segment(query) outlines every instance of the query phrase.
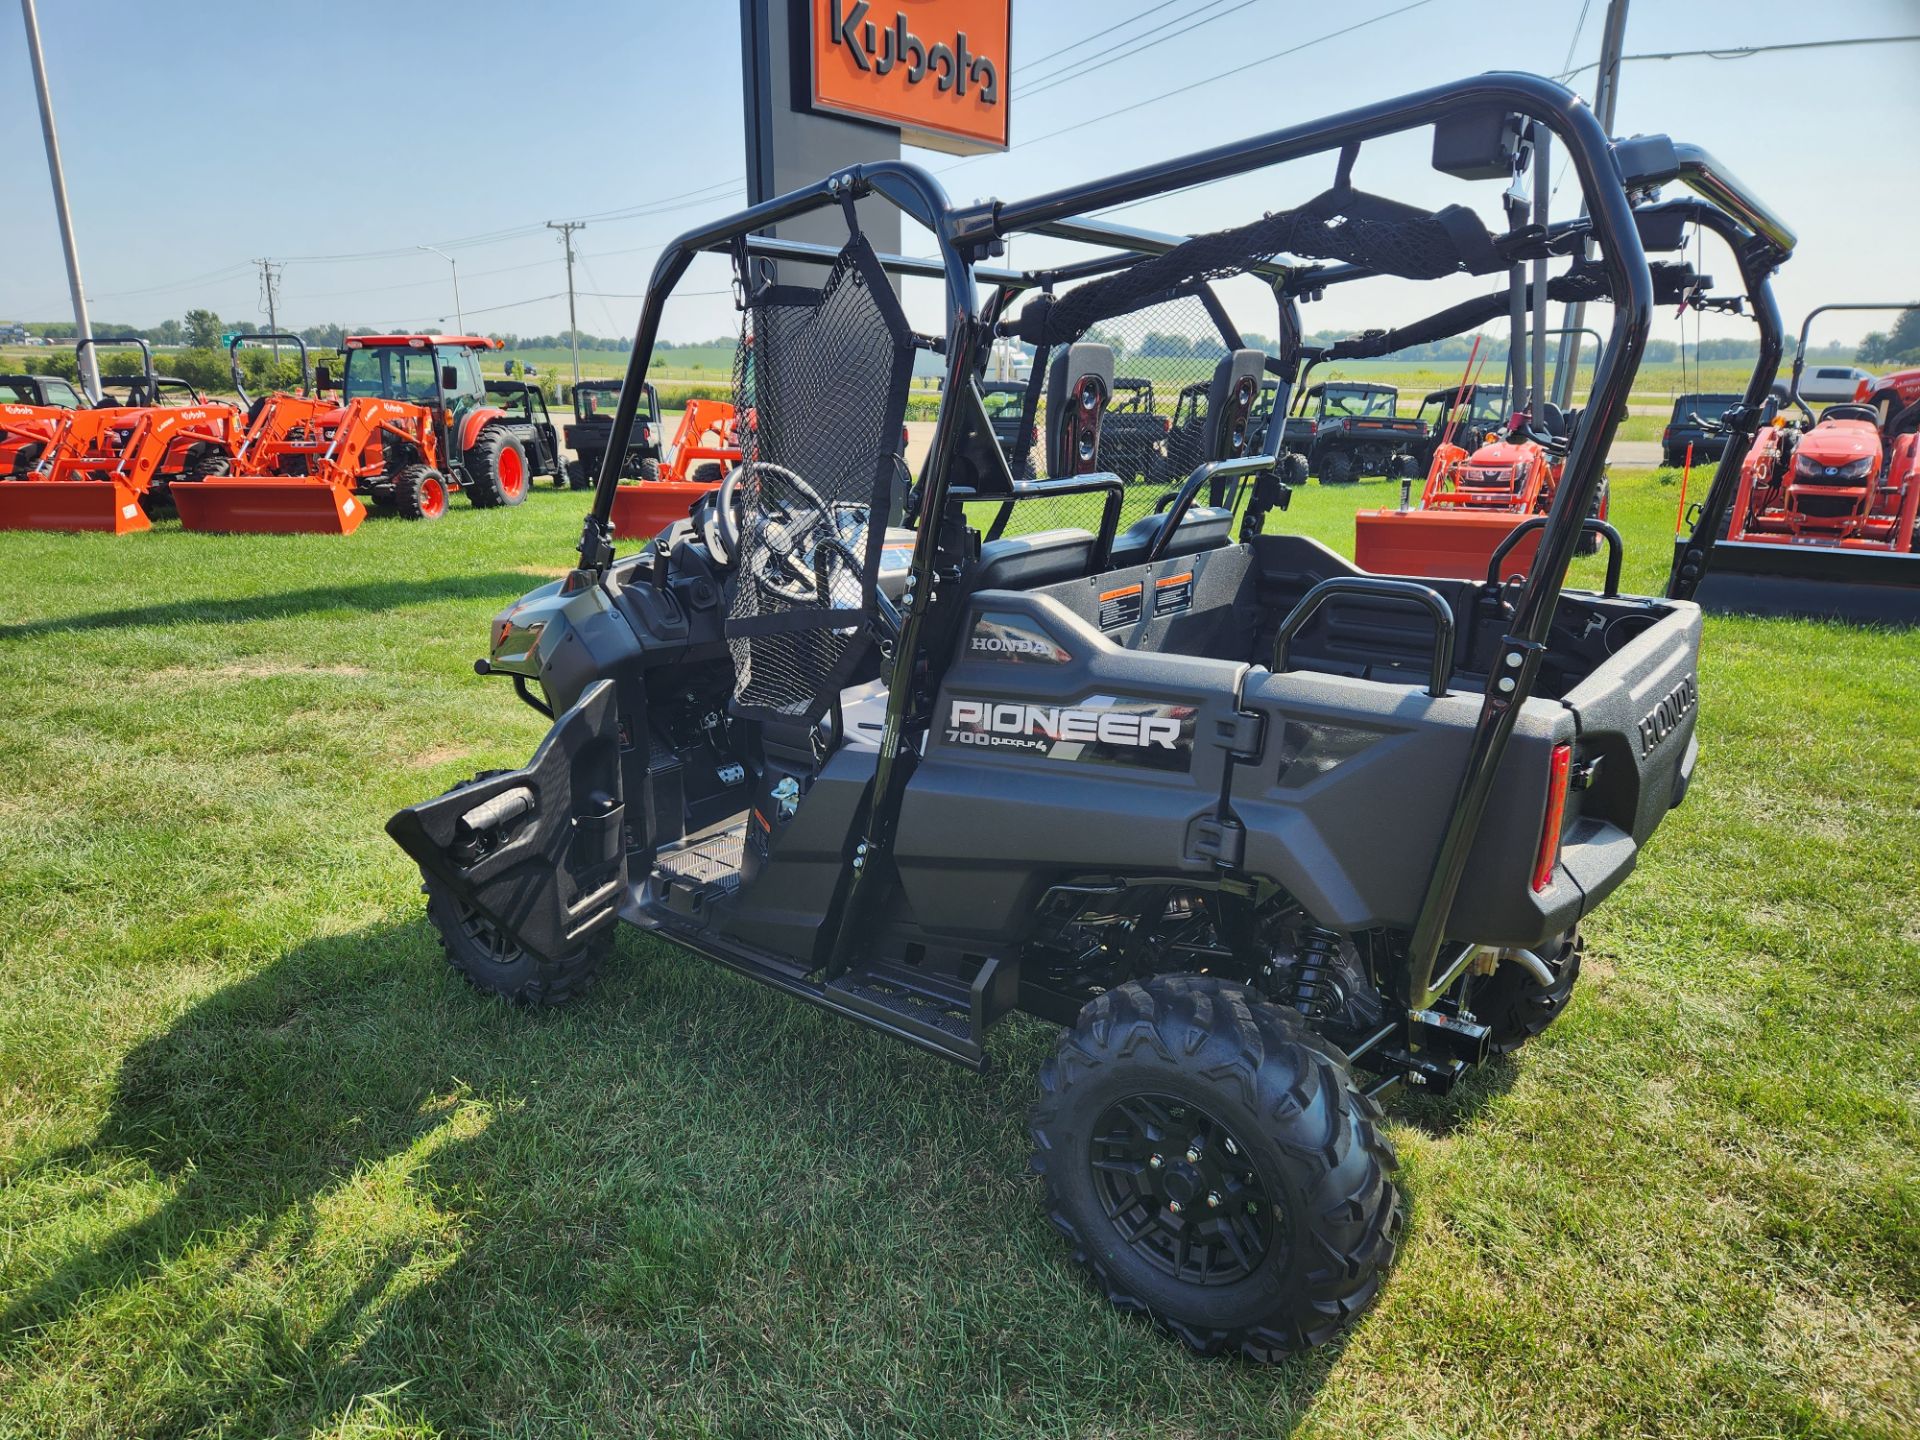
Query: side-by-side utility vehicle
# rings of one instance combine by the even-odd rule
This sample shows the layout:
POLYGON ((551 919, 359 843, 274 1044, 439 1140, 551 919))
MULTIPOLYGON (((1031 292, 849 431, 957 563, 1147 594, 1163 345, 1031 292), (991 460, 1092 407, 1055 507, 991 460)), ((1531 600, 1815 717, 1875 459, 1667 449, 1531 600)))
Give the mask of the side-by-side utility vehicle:
MULTIPOLYGON (((388 830, 423 870, 429 915, 454 966, 483 991, 532 1003, 578 994, 627 924, 807 1003, 970 1067, 986 1066, 994 1022, 1021 1010, 1063 1027, 1028 1120, 1047 1212, 1102 1293, 1202 1350, 1266 1360, 1331 1339, 1375 1300, 1402 1235, 1402 1208, 1376 1100, 1400 1083, 1443 1093, 1470 1067, 1540 1031, 1567 1002, 1581 960, 1580 922, 1623 881, 1694 771, 1700 611, 1686 600, 1564 587, 1643 348, 1657 294, 1632 198, 1677 181, 1700 193, 1659 206, 1739 233, 1751 305, 1772 317, 1766 276, 1792 250, 1793 235, 1705 152, 1655 135, 1612 143, 1577 96, 1536 76, 1486 75, 1025 200, 953 206, 931 174, 901 161, 860 165, 682 235, 657 262, 575 569, 497 616, 480 672, 504 676, 553 726, 524 769, 488 773, 395 815, 388 830), (1501 276, 1538 258, 1569 267, 1612 324, 1531 569, 1499 583, 1370 575, 1286 526, 1278 457, 1246 445, 1262 382, 1298 383, 1301 296, 1365 277, 1501 276), (610 517, 664 307, 698 255, 731 256, 739 279, 738 456, 719 488, 650 539, 616 555, 610 517), (1192 461, 1165 506, 1100 463, 1103 412, 1134 358, 1101 339, 1133 311, 1180 302, 1219 341, 1192 461), (1551 131, 1587 209, 1493 228, 1466 206, 1430 213, 1355 187, 1364 141, 1417 130, 1446 174, 1515 190, 1518 133, 1551 131), (1331 190, 1189 239, 1115 224, 1097 212, 1284 163, 1305 162, 1331 190), (979 384, 999 340, 1030 345, 1045 375, 1044 479, 1008 462, 979 384), (901 425, 919 350, 943 366, 939 413, 925 461, 908 469, 901 425), (933 259, 880 255, 858 228, 857 201, 894 205, 932 236, 933 259), (1078 257, 1041 272, 994 267, 1007 238, 1038 234, 1078 257), (766 237, 801 214, 845 221, 842 246, 766 237), (946 315, 944 334, 911 323, 895 283, 932 290, 916 313, 946 315)), ((1714 483, 1728 484, 1751 431, 1740 432, 1714 483)))

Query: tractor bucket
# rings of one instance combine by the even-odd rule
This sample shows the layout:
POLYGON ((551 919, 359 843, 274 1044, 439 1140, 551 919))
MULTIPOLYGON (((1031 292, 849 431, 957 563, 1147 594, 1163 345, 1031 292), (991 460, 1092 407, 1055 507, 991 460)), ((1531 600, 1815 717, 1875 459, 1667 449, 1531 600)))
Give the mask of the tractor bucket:
POLYGON ((698 499, 718 489, 718 482, 657 480, 619 486, 615 493, 612 517, 615 538, 652 540, 666 526, 686 517, 698 499))
POLYGON ((235 533, 298 533, 349 534, 359 527, 366 514, 365 501, 348 487, 304 479, 279 479, 252 477, 210 477, 169 487, 184 530, 235 533))
POLYGON ((101 531, 118 535, 152 528, 135 490, 115 479, 96 480, 28 480, 0 482, 0 530, 101 531))
POLYGON ((1833 619, 1865 623, 1920 625, 1920 554, 1844 546, 1724 540, 1715 543, 1695 598, 1707 611, 1833 619))
MULTIPOLYGON (((1504 511, 1386 509, 1356 512, 1355 563, 1369 573, 1485 580, 1493 553, 1526 516, 1504 511)), ((1502 561, 1509 575, 1528 571, 1538 547, 1538 533, 1524 537, 1502 561)))

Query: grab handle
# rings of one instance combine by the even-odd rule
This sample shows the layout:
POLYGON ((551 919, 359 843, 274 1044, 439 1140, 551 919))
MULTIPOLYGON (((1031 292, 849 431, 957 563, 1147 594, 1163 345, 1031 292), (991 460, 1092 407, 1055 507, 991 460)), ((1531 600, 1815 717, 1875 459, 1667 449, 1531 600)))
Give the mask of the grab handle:
POLYGON ((1447 695, 1447 680, 1451 672, 1455 630, 1454 616, 1446 600, 1435 589, 1412 581, 1374 577, 1353 576, 1328 578, 1313 586, 1280 624, 1274 643, 1271 671, 1281 673, 1289 669, 1289 648, 1294 637, 1328 600, 1345 595, 1421 607, 1432 617, 1434 633, 1428 693, 1435 698, 1447 695))
MULTIPOLYGON (((1624 542, 1618 531, 1607 522, 1589 517, 1583 523, 1583 530, 1599 534, 1608 544, 1609 552, 1603 598, 1613 598, 1618 595, 1623 559, 1624 542)), ((1542 515, 1528 518, 1515 527, 1493 552, 1489 561, 1487 579, 1489 585, 1499 585, 1499 564, 1528 533, 1545 528, 1549 517, 1542 515)))

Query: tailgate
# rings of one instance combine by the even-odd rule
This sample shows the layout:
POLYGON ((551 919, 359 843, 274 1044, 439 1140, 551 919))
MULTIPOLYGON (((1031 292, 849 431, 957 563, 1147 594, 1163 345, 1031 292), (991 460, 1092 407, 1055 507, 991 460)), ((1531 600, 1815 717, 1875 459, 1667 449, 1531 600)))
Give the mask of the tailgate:
POLYGON ((1665 603, 1647 615, 1645 626, 1563 698, 1576 715, 1576 761, 1585 786, 1576 792, 1578 817, 1566 835, 1567 849, 1604 838, 1606 832, 1630 835, 1636 847, 1644 843, 1667 813, 1683 798, 1697 756, 1698 661, 1702 624, 1698 606, 1678 601, 1665 603))

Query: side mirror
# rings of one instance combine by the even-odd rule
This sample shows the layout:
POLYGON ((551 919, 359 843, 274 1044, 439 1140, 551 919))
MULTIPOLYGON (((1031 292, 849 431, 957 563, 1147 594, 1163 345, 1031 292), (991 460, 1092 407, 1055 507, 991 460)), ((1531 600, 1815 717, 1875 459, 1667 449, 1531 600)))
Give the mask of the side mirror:
POLYGON ((457 368, 451 365, 445 365, 440 368, 440 385, 442 390, 446 392, 453 392, 459 389, 460 382, 457 368))
POLYGON ((314 384, 316 393, 332 389, 333 383, 330 367, 323 362, 315 366, 314 375, 314 384))

